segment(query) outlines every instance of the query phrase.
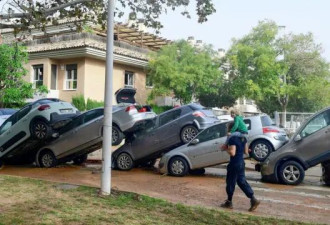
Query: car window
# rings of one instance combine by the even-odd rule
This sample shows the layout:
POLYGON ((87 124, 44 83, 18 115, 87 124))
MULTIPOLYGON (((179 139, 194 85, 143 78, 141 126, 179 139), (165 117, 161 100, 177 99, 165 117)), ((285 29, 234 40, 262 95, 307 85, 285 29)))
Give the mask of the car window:
POLYGON ((208 141, 219 138, 224 137, 225 137, 227 132, 225 131, 227 130, 226 123, 221 123, 223 124, 220 124, 210 127, 206 129, 197 136, 196 137, 195 139, 198 139, 200 143, 208 141))
POLYGON ((314 118, 310 121, 308 123, 305 127, 301 132, 301 137, 306 137, 312 134, 325 127, 330 125, 330 112, 328 111, 327 111, 320 114, 314 118))
POLYGON ((81 116, 76 117, 70 122, 64 126, 64 127, 60 129, 59 133, 62 134, 79 126, 82 125, 83 119, 83 115, 79 115, 81 116))
POLYGON ((246 125, 248 130, 251 130, 252 129, 251 125, 252 127, 251 120, 249 119, 245 119, 244 122, 246 125))
POLYGON ((84 123, 86 123, 92 120, 97 118, 98 117, 102 116, 104 114, 103 112, 103 108, 102 110, 100 109, 96 109, 98 110, 89 111, 91 112, 86 112, 86 114, 84 114, 84 123))
MULTIPOLYGON (((3 111, 3 115, 11 115, 15 113, 16 112, 18 111, 14 109, 4 109, 3 111)), ((1 112, 0 114, 1 116, 1 112)))
POLYGON ((265 127, 274 125, 274 124, 270 117, 268 116, 261 116, 261 118, 262 126, 265 127))
POLYGON ((170 112, 168 112, 160 116, 159 120, 159 122, 160 120, 159 125, 162 126, 180 117, 181 113, 181 109, 176 109, 178 110, 174 110, 170 112))
POLYGON ((193 103, 194 104, 190 104, 189 107, 193 109, 191 110, 195 110, 193 111, 197 110, 201 110, 205 109, 205 107, 199 104, 193 103))
POLYGON ((24 117, 30 112, 31 108, 31 106, 27 106, 23 108, 16 113, 16 122, 23 118, 24 117))
POLYGON ((14 117, 11 117, 9 118, 1 125, 0 130, 0 135, 1 135, 9 129, 14 123, 15 119, 14 117))

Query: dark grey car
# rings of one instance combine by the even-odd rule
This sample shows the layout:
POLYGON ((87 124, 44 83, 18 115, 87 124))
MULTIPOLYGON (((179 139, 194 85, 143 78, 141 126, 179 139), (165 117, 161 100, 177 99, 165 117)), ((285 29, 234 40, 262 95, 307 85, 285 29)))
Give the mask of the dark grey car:
POLYGON ((102 144, 102 133, 104 108, 98 108, 86 112, 75 118, 69 123, 61 129, 60 128, 59 134, 60 136, 56 139, 40 149, 36 155, 36 164, 41 167, 54 167, 59 163, 73 160, 75 164, 80 164, 86 160, 88 154, 100 148, 102 144))
POLYGON ((133 168, 134 164, 137 165, 145 164, 154 160, 166 152, 177 146, 187 143, 193 139, 198 133, 200 131, 214 124, 220 122, 213 113, 212 111, 206 110, 203 106, 193 103, 185 106, 172 109, 163 113, 146 123, 144 129, 134 133, 131 137, 126 138, 126 143, 113 153, 113 158, 114 166, 121 170, 129 170, 133 168))
POLYGON ((321 163, 326 163, 330 158, 330 108, 327 108, 315 114, 301 126, 287 144, 276 151, 271 153, 269 157, 262 163, 256 166, 256 170, 261 171, 262 177, 263 180, 273 182, 281 182, 286 184, 295 185, 300 183, 304 180, 305 171, 309 168, 321 163))

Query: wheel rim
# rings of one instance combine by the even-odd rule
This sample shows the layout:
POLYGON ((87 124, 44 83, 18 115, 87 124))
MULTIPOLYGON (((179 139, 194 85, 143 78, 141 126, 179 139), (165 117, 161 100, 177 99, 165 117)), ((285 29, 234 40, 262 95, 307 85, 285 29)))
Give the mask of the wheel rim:
POLYGON ((119 157, 117 163, 118 161, 118 167, 122 169, 129 169, 131 167, 132 161, 130 157, 131 156, 129 156, 125 154, 123 155, 122 155, 119 157))
POLYGON ((176 160, 172 163, 171 167, 171 171, 176 175, 181 175, 183 172, 185 168, 184 163, 180 160, 176 160))
POLYGON ((300 177, 300 171, 296 166, 292 165, 289 165, 285 167, 283 171, 283 176, 288 182, 293 183, 297 181, 300 177))
POLYGON ((119 136, 118 132, 114 129, 112 129, 112 142, 114 143, 118 140, 119 136))
POLYGON ((185 143, 186 141, 186 143, 192 140, 197 134, 196 130, 193 128, 187 127, 189 128, 186 128, 183 132, 183 139, 185 143))
POLYGON ((46 127, 44 124, 39 123, 35 125, 35 134, 38 139, 43 139, 46 135, 47 128, 46 127))
POLYGON ((44 156, 43 154, 42 160, 42 164, 46 167, 50 167, 53 163, 53 157, 49 154, 45 154, 44 156))
POLYGON ((268 154, 269 153, 269 149, 268 146, 262 143, 260 143, 256 145, 254 149, 254 152, 257 158, 261 159, 265 158, 268 154))

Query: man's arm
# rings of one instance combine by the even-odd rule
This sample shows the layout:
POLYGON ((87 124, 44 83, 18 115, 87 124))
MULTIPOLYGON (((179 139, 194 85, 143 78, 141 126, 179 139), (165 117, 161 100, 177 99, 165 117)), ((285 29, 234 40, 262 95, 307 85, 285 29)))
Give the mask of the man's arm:
POLYGON ((244 152, 247 156, 249 153, 249 149, 247 143, 246 142, 244 152))
POLYGON ((236 153, 236 146, 235 145, 231 145, 227 147, 229 148, 226 150, 228 154, 232 157, 234 157, 236 153))

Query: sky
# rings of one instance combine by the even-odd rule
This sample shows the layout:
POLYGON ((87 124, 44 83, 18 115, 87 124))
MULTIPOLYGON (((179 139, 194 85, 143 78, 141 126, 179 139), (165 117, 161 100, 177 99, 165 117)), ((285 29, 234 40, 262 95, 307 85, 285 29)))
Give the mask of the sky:
MULTIPOLYGON (((231 38, 240 38, 246 34, 262 20, 267 19, 275 21, 278 25, 285 26, 284 33, 303 33, 312 32, 316 42, 321 44, 323 48, 323 56, 330 62, 330 0, 213 0, 217 12, 208 18, 207 22, 202 24, 198 24, 193 5, 187 9, 193 15, 191 19, 187 19, 180 14, 180 11, 172 12, 161 16, 161 21, 164 26, 160 35, 171 40, 186 39, 190 36, 194 36, 196 40, 201 40, 205 43, 214 45, 215 49, 222 48, 228 50, 231 44, 231 38)), ((192 3, 197 1, 191 0, 192 3)))

